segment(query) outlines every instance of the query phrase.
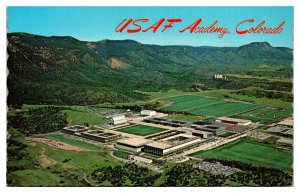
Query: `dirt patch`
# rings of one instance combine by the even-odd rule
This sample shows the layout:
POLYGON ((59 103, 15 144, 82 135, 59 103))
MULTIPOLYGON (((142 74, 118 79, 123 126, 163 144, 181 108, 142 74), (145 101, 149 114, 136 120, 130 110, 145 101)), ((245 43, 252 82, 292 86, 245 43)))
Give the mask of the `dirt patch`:
POLYGON ((30 138, 31 141, 38 142, 51 146, 57 148, 65 150, 74 151, 86 151, 86 149, 72 145, 64 143, 49 139, 45 138, 30 138))
POLYGON ((111 68, 116 69, 127 69, 131 66, 130 65, 115 58, 110 58, 108 61, 109 64, 111 68))
POLYGON ((45 150, 44 148, 40 156, 41 165, 42 167, 46 167, 54 165, 57 163, 54 159, 51 158, 46 155, 45 154, 45 150))

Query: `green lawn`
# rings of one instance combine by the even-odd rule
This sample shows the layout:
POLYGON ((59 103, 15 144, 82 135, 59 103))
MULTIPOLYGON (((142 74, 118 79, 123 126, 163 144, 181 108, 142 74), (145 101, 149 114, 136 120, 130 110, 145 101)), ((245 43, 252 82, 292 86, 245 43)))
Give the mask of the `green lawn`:
POLYGON ((266 108, 261 108, 251 111, 237 115, 234 116, 235 118, 248 119, 252 120, 254 122, 260 122, 264 124, 268 124, 276 122, 278 122, 284 118, 292 116, 292 110, 288 110, 282 109, 273 108, 265 107, 266 108))
MULTIPOLYGON (((195 95, 181 95, 183 96, 178 96, 174 97, 166 98, 164 100, 175 103, 179 103, 183 102, 188 101, 199 99, 199 96, 195 95)), ((208 101, 210 101, 209 98, 208 101)))
POLYGON ((168 119, 173 120, 180 121, 184 121, 193 122, 205 119, 207 117, 196 115, 192 115, 176 114, 169 114, 168 117, 168 119))
POLYGON ((184 95, 186 96, 182 96, 167 98, 163 100, 168 101, 174 103, 170 106, 164 108, 167 110, 176 111, 183 111, 191 113, 196 115, 217 116, 227 116, 231 115, 248 110, 258 107, 256 105, 248 103, 242 103, 225 101, 220 99, 217 99, 207 98, 195 95, 184 95))
POLYGON ((88 107, 80 106, 81 107, 62 105, 32 105, 24 104, 21 110, 24 111, 31 109, 41 108, 47 106, 52 106, 65 108, 66 109, 61 111, 65 113, 69 116, 68 117, 67 119, 70 125, 83 125, 84 123, 88 123, 91 125, 97 125, 101 124, 106 123, 108 122, 106 118, 97 114, 97 112, 99 112, 105 108, 88 107))
POLYGON ((89 149, 90 151, 77 152, 75 151, 68 151, 56 148, 37 142, 27 142, 28 148, 26 148, 26 157, 19 161, 7 162, 10 167, 16 166, 24 168, 10 173, 9 172, 10 186, 82 186, 81 180, 85 175, 89 175, 94 170, 101 167, 122 165, 123 163, 118 161, 109 155, 109 153, 103 148, 95 146, 84 142, 78 141, 74 144, 74 140, 66 137, 53 134, 47 134, 47 137, 53 139, 71 144, 80 146, 89 149), (50 159, 55 160, 56 164, 46 168, 44 168, 40 165, 41 161, 40 157, 43 152, 50 159))
POLYGON ((100 116, 93 113, 87 112, 80 109, 76 110, 77 109, 73 109, 71 110, 63 110, 63 112, 68 114, 68 121, 70 125, 78 125, 76 124, 83 125, 84 123, 88 123, 90 125, 97 125, 102 124, 107 122, 107 120, 103 117, 100 116))
POLYGON ((293 161, 292 151, 285 151, 277 149, 273 146, 252 141, 244 139, 240 139, 229 144, 210 150, 204 152, 200 151, 190 155, 194 157, 207 158, 213 158, 229 160, 234 160, 246 163, 261 165, 272 167, 276 167, 286 169, 291 169, 293 161))
POLYGON ((124 159, 126 159, 127 160, 129 155, 132 154, 134 153, 132 153, 126 152, 121 150, 117 150, 113 152, 114 156, 124 159))
MULTIPOLYGON (((18 186, 60 186, 60 183, 58 183, 62 180, 66 181, 66 178, 63 178, 59 177, 59 175, 51 173, 51 172, 45 169, 44 170, 40 169, 34 169, 36 170, 31 169, 33 170, 20 170, 16 171, 11 174, 14 177, 11 177, 12 181, 12 184, 18 186)), ((64 184, 67 185, 69 184, 64 184)))
POLYGON ((118 130, 118 131, 126 133, 133 134, 137 135, 144 136, 160 132, 165 131, 166 129, 155 127, 148 126, 144 125, 137 125, 129 127, 128 127, 118 130))
POLYGON ((173 96, 177 96, 187 94, 191 94, 188 92, 181 91, 179 90, 172 89, 165 91, 152 92, 136 91, 138 92, 149 96, 151 100, 156 99, 160 99, 169 97, 173 96))
POLYGON ((206 106, 201 106, 190 110, 187 112, 190 112, 194 114, 202 114, 212 116, 229 116, 234 114, 252 109, 257 107, 257 106, 253 104, 245 103, 227 102, 226 101, 222 102, 208 105, 206 106))
POLYGON ((79 152, 73 151, 68 151, 50 147, 47 147, 45 154, 56 161, 60 163, 62 163, 66 160, 70 160, 64 163, 84 172, 88 172, 89 173, 98 168, 104 167, 107 166, 114 166, 119 164, 119 162, 113 158, 106 152, 104 150, 92 151, 83 151, 79 152))
POLYGON ((225 89, 219 89, 221 90, 216 90, 204 91, 199 93, 200 96, 217 98, 220 99, 229 98, 241 101, 245 101, 259 105, 273 107, 289 109, 293 109, 293 106, 291 102, 284 101, 280 99, 261 98, 252 96, 242 95, 235 93, 237 91, 225 89))

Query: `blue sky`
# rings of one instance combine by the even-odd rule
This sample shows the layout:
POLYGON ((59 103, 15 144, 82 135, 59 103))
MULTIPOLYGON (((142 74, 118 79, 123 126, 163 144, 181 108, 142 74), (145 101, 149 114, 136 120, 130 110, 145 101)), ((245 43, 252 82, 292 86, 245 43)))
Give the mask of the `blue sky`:
POLYGON ((293 48, 293 7, 8 7, 8 32, 24 32, 41 35, 50 36, 54 35, 59 36, 72 36, 80 40, 93 41, 97 41, 105 39, 113 39, 117 40, 128 39, 132 39, 142 43, 163 45, 220 46, 238 46, 254 42, 266 41, 275 46, 283 46, 293 48), (181 18, 183 21, 174 25, 172 29, 171 28, 162 33, 162 27, 155 33, 151 32, 127 33, 128 32, 118 33, 114 31, 117 26, 125 18, 130 19, 149 18, 149 22, 143 24, 144 29, 155 23, 162 18, 181 18), (247 28, 258 25, 261 21, 266 20, 266 26, 273 27, 277 27, 282 21, 286 21, 282 33, 274 35, 257 34, 237 35, 235 31, 236 25, 242 21, 253 17, 256 21, 252 24, 246 24, 242 26, 247 28), (184 33, 177 32, 195 22, 199 18, 203 18, 203 22, 199 25, 207 27, 212 24, 216 19, 220 22, 216 26, 228 27, 231 33, 222 38, 218 38, 218 34, 184 33))

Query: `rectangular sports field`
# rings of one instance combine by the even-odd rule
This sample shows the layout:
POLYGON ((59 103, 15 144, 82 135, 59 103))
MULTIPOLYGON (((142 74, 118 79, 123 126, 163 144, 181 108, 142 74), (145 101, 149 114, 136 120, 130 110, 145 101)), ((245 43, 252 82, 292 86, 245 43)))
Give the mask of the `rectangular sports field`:
POLYGON ((261 108, 251 111, 237 115, 236 115, 232 117, 244 119, 249 119, 253 121, 254 122, 260 122, 264 124, 268 124, 272 123, 277 122, 287 117, 293 116, 292 115, 292 110, 288 110, 284 109, 283 110, 274 108, 264 107, 265 108, 261 108))
POLYGON ((245 163, 255 164, 260 165, 271 167, 275 167, 285 169, 291 169, 293 161, 292 152, 285 150, 280 150, 270 145, 252 141, 244 139, 241 139, 225 145, 211 150, 205 151, 200 151, 190 155, 194 157, 207 158, 214 158, 228 160, 232 160, 239 161, 245 163))
POLYGON ((177 111, 183 111, 191 113, 196 115, 219 116, 229 116, 238 113, 257 108, 257 105, 247 103, 231 102, 218 99, 207 98, 199 96, 193 95, 186 95, 182 96, 174 97, 163 99, 166 101, 174 103, 172 105, 165 108, 166 110, 177 111))
POLYGON ((118 130, 118 131, 131 134, 142 136, 145 136, 160 132, 165 131, 166 129, 155 127, 148 126, 144 125, 136 125, 134 126, 128 127, 118 130))

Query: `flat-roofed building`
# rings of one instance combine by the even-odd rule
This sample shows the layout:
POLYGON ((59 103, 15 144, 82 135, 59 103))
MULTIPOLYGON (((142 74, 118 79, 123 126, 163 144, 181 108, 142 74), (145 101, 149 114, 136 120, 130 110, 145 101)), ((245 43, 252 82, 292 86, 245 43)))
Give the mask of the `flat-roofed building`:
POLYGON ((173 146, 165 142, 155 141, 153 142, 148 144, 144 146, 144 152, 156 155, 162 156, 164 155, 166 150, 172 147, 173 146))
POLYGON ((217 135, 225 132, 226 131, 224 127, 214 126, 210 125, 206 125, 208 126, 198 127, 194 128, 197 130, 209 132, 214 133, 212 134, 217 135))
POLYGON ((194 130, 192 133, 193 136, 202 137, 200 138, 207 139, 213 137, 213 133, 211 132, 204 131, 198 130, 194 130))
POLYGON ((189 135, 183 134, 178 134, 180 135, 173 136, 157 141, 155 141, 151 143, 145 145, 143 150, 144 152, 156 155, 162 156, 171 155, 175 153, 179 153, 198 145, 202 142, 202 139, 200 138, 189 135))
POLYGON ((176 127, 185 127, 190 124, 187 122, 182 121, 170 120, 165 119, 161 118, 148 118, 143 120, 145 121, 143 122, 158 124, 167 126, 176 127))
POLYGON ((146 116, 155 116, 156 115, 156 111, 148 110, 142 110, 141 113, 141 115, 146 116))
POLYGON ((114 141, 121 138, 121 136, 122 135, 109 132, 106 132, 102 130, 93 130, 89 131, 81 133, 81 136, 85 138, 101 142, 105 143, 108 142, 114 141))
POLYGON ((63 132, 69 134, 78 134, 89 130, 89 127, 77 125, 73 125, 75 126, 68 126, 63 128, 62 131, 63 132))
POLYGON ((142 138, 126 138, 118 140, 116 144, 115 143, 115 147, 121 149, 134 152, 141 152, 142 149, 144 145, 151 142, 151 140, 149 140, 142 138))
POLYGON ((278 126, 282 126, 286 127, 293 128, 293 124, 294 126, 293 122, 294 124, 293 119, 294 118, 290 117, 288 118, 287 118, 277 123, 278 126))
POLYGON ((127 122, 125 115, 114 115, 116 116, 111 116, 110 119, 111 123, 115 126, 126 124, 127 122))
POLYGON ((139 162, 146 164, 151 164, 153 161, 150 159, 138 156, 133 155, 129 155, 128 158, 128 159, 132 161, 139 162))
POLYGON ((157 133, 159 134, 155 134, 148 136, 147 136, 144 138, 150 139, 155 141, 158 140, 172 136, 177 135, 185 132, 181 131, 175 130, 166 130, 168 131, 157 133))
POLYGON ((216 122, 220 122, 234 124, 246 126, 251 124, 252 122, 251 120, 241 119, 226 117, 220 117, 216 119, 216 122))

